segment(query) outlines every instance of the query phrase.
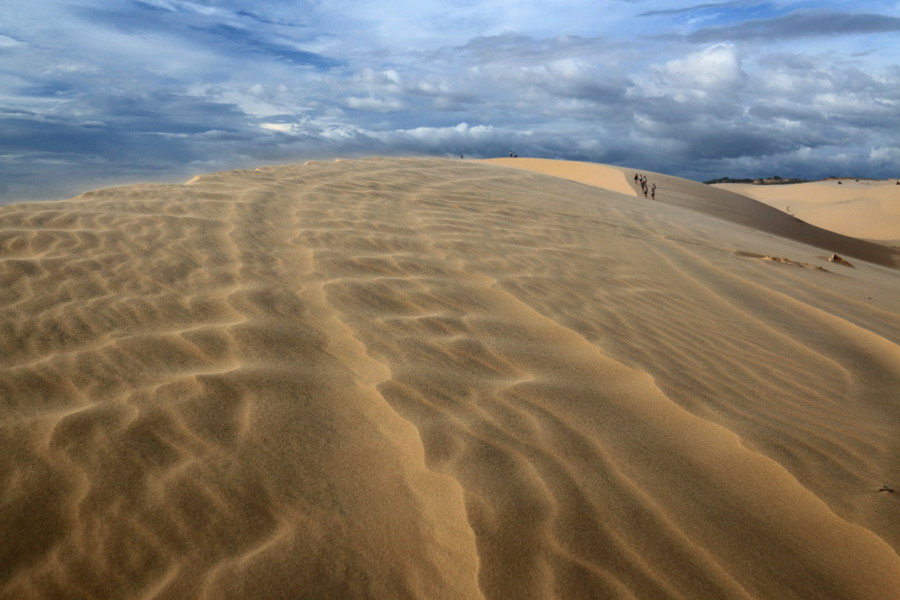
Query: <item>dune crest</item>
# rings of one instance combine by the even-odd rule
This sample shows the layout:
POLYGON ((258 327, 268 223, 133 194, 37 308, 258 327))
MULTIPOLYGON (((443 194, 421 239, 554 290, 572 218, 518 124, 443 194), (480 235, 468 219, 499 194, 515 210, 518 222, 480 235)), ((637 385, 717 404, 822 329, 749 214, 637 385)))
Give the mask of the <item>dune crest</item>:
POLYGON ((716 184, 715 187, 744 195, 789 213, 811 224, 846 235, 871 240, 881 240, 892 243, 900 242, 900 185, 896 185, 896 180, 876 181, 864 180, 859 182, 849 179, 839 183, 834 180, 796 184, 774 185, 730 184, 716 184))
MULTIPOLYGON (((900 589, 900 500, 889 489, 900 488, 900 344, 900 275, 882 255, 861 244, 853 269, 830 265, 820 247, 773 235, 769 213, 742 197, 669 180, 661 202, 484 162, 369 159, 208 174, 183 185, 136 185, 93 192, 68 201, 0 208, 0 478, 0 597, 217 598, 876 598, 900 589), (800 269, 766 255, 830 269, 800 269)), ((628 185, 627 171, 602 176, 628 185)))
MULTIPOLYGON (((867 206, 860 209, 859 205, 868 203, 868 197, 858 198, 860 188, 872 195, 871 186, 847 186, 855 191, 845 193, 833 182, 828 182, 828 187, 837 189, 839 200, 834 200, 834 192, 828 196, 828 205, 840 205, 840 209, 832 207, 830 217, 818 212, 809 223, 799 220, 791 211, 785 212, 775 209, 789 196, 795 198, 795 205, 824 204, 806 197, 820 197, 825 184, 819 183, 794 186, 763 186, 767 188, 787 188, 779 193, 757 191, 761 186, 746 184, 719 184, 712 186, 664 174, 644 170, 582 162, 527 158, 502 158, 483 161, 554 176, 637 197, 643 192, 633 177, 639 173, 648 178, 648 185, 657 185, 656 200, 815 246, 833 253, 838 252, 887 266, 900 267, 900 249, 856 238, 884 239, 888 242, 899 241, 900 187, 880 186, 875 191, 881 206, 874 210, 867 206), (846 207, 848 197, 860 201, 857 206, 846 207)), ((813 213, 803 208, 804 215, 813 213)))
POLYGON ((485 159, 481 162, 517 168, 561 178, 636 197, 637 193, 630 185, 621 171, 613 167, 597 163, 532 158, 524 157, 518 158, 503 158, 485 159))

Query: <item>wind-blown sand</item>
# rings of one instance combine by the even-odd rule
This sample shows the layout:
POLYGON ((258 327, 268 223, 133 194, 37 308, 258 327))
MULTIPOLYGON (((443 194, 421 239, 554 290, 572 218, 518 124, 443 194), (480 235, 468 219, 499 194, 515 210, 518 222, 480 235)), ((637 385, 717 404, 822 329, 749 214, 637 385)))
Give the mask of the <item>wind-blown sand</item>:
POLYGON ((371 159, 211 174, 184 185, 139 185, 92 192, 69 201, 0 208, 0 598, 760 598, 891 598, 900 591, 900 255, 896 250, 819 230, 742 196, 659 174, 657 201, 502 165, 464 161, 371 159), (853 266, 826 262, 832 252, 840 252, 853 266))
POLYGON ((862 238, 882 241, 900 246, 900 187, 895 180, 880 181, 847 179, 838 181, 833 180, 796 184, 768 185, 740 184, 716 184, 715 187, 741 194, 787 212, 811 224, 847 235, 862 238))

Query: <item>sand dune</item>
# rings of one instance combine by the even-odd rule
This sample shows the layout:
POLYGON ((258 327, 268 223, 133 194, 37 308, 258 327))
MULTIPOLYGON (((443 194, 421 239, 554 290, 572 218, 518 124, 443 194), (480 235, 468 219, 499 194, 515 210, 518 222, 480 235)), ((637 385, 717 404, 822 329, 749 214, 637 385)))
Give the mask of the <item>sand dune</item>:
POLYGON ((730 184, 717 184, 716 187, 741 194, 792 214, 805 221, 820 227, 858 238, 888 241, 900 246, 900 185, 896 185, 896 181, 849 180, 831 180, 798 184, 774 185, 730 184))
POLYGON ((591 186, 497 164, 463 161, 369 159, 210 174, 183 185, 140 185, 102 190, 64 201, 0 208, 0 536, 0 598, 760 598, 888 598, 900 591, 900 274, 897 251, 813 228, 736 194, 660 175, 656 202, 628 192, 630 172, 602 167, 591 186), (851 255, 852 266, 828 263, 828 249, 851 255))
POLYGON ((505 166, 541 173, 564 179, 574 181, 628 195, 636 196, 637 192, 625 177, 623 171, 616 167, 596 163, 519 157, 515 158, 497 158, 480 160, 480 162, 505 166))
MULTIPOLYGON (((887 266, 900 266, 900 254, 895 247, 887 249, 880 243, 869 243, 857 238, 892 241, 900 240, 900 187, 883 185, 874 187, 863 184, 850 184, 846 192, 837 183, 764 186, 748 184, 725 184, 712 186, 660 173, 580 162, 522 158, 502 158, 483 161, 556 176, 621 193, 624 184, 629 195, 641 195, 641 187, 632 178, 639 172, 648 178, 648 185, 655 183, 657 187, 656 200, 825 249, 834 253, 838 252, 887 266), (790 197, 794 199, 794 205, 817 204, 824 207, 808 220, 793 211, 773 210, 790 197), (783 192, 759 190, 761 188, 784 188, 783 192), (814 196, 818 201, 807 200, 814 196)), ((807 216, 814 212, 800 208, 800 212, 807 216)))

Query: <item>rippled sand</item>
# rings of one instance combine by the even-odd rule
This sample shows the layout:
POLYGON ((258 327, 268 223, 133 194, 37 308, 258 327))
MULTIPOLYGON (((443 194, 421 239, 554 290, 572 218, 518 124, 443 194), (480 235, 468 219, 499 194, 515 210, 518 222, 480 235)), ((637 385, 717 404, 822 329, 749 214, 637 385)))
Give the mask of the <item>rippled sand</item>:
POLYGON ((96 191, 65 202, 15 205, 0 213, 0 598, 459 598, 463 599, 594 598, 891 598, 900 593, 900 256, 896 250, 819 230, 739 195, 660 175, 655 202, 634 193, 630 171, 607 169, 588 185, 502 165, 466 161, 370 159, 211 174, 182 185, 140 185, 96 191), (838 251, 851 265, 825 260, 838 251))

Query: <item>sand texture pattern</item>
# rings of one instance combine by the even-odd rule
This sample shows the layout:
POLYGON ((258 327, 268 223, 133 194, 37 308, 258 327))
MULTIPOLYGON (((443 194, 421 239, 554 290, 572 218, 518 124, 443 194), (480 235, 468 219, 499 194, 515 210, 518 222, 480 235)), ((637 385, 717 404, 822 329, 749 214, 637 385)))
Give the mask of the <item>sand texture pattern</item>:
POLYGON ((0 598, 245 599, 437 599, 724 598, 868 599, 900 597, 900 492, 900 441, 900 278, 896 250, 823 232, 737 194, 659 176, 657 200, 499 165, 468 161, 368 159, 217 173, 180 185, 139 185, 95 191, 69 201, 9 206, 0 214, 0 598), (852 265, 828 263, 830 251, 844 251, 852 265))

